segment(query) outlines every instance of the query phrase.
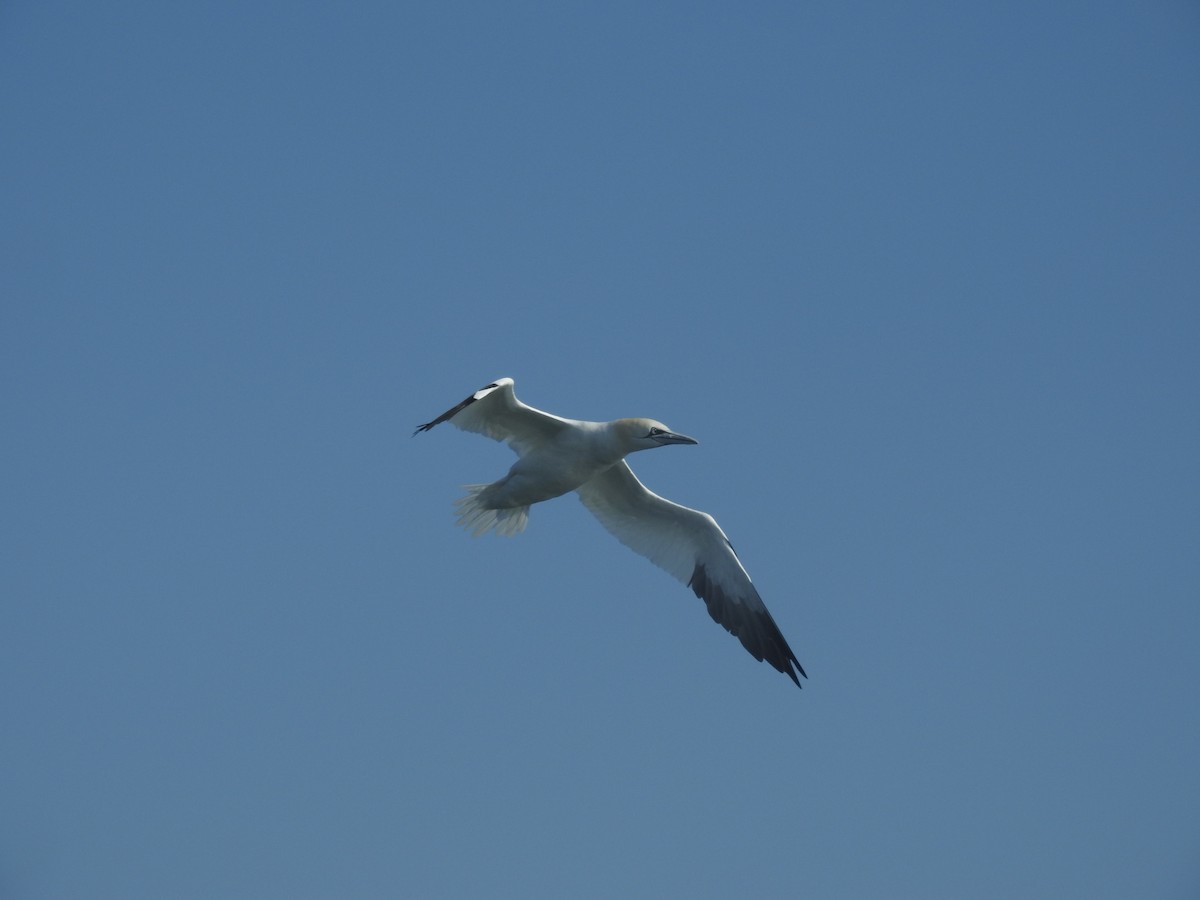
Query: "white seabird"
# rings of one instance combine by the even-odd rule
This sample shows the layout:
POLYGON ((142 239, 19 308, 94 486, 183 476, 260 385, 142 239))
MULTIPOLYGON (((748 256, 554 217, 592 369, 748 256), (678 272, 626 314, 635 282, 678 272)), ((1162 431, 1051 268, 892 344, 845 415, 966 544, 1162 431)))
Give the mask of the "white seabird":
POLYGON ((643 487, 624 458, 632 452, 675 444, 697 444, 694 439, 671 431, 659 421, 643 418, 624 418, 605 423, 567 419, 529 407, 515 397, 512 378, 500 378, 414 431, 414 436, 447 420, 459 428, 507 443, 520 457, 505 476, 492 484, 467 485, 467 496, 455 502, 459 512, 458 522, 477 536, 491 530, 511 537, 526 528, 530 506, 575 490, 584 504, 619 541, 676 577, 703 599, 712 618, 739 639, 750 654, 788 676, 800 687, 796 672, 807 676, 770 614, 723 531, 709 514, 668 501, 643 487))

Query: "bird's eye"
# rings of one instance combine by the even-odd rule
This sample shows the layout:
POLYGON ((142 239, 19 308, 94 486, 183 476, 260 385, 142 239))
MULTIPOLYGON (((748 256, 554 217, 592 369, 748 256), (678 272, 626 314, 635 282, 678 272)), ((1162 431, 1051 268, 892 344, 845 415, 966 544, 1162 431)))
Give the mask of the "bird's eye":
POLYGON ((653 436, 658 435, 664 433, 663 430, 656 427, 651 427, 648 436, 653 436))

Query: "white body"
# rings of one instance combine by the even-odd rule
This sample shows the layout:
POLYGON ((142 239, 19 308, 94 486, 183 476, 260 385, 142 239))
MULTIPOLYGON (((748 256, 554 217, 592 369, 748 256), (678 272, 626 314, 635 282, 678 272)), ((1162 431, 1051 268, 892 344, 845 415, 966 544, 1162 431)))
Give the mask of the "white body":
POLYGON ((796 673, 805 674, 716 521, 706 513, 676 504, 645 489, 624 458, 633 452, 673 444, 695 444, 694 439, 672 432, 655 419, 633 418, 598 423, 563 418, 527 406, 515 398, 512 378, 502 378, 478 391, 417 431, 427 431, 443 421, 509 444, 520 456, 505 476, 492 484, 467 486, 468 495, 458 501, 459 523, 477 535, 490 531, 512 536, 526 528, 530 506, 576 490, 587 509, 620 541, 688 585, 705 603, 712 618, 740 639, 745 648, 759 660, 765 660, 799 684, 796 673))

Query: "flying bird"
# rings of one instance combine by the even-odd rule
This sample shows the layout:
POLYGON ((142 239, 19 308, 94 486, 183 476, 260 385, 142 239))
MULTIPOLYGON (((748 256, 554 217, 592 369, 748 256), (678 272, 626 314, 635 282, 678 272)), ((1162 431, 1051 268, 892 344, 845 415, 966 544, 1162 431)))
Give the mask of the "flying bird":
POLYGON ((491 530, 510 537, 525 529, 531 505, 575 491, 583 503, 618 540, 686 584, 705 603, 712 618, 740 640, 745 649, 758 660, 766 662, 801 686, 796 673, 808 677, 770 614, 723 531, 709 514, 674 503, 649 491, 634 474, 625 458, 633 452, 673 445, 699 443, 650 418, 624 418, 605 423, 562 418, 533 408, 516 399, 511 378, 500 378, 414 431, 414 436, 444 422, 506 443, 520 456, 504 477, 490 484, 466 485, 467 495, 456 502, 459 523, 477 536, 491 530))

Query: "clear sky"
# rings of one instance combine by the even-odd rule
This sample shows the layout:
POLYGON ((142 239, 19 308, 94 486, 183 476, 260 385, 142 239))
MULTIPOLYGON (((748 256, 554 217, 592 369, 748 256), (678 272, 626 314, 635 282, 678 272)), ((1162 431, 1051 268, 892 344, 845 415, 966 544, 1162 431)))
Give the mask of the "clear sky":
POLYGON ((11 898, 647 897, 1192 898, 1200 895, 1200 15, 1195 2, 837 3, 10 2, 0 7, 0 453, 0 896, 11 898), (473 539, 452 523, 461 484, 499 478, 513 458, 507 448, 445 426, 414 438, 411 429, 501 375, 533 406, 580 419, 651 415, 702 443, 634 457, 649 487, 719 519, 810 677, 803 690, 745 653, 684 587, 613 540, 572 496, 535 508, 523 536, 473 539))

